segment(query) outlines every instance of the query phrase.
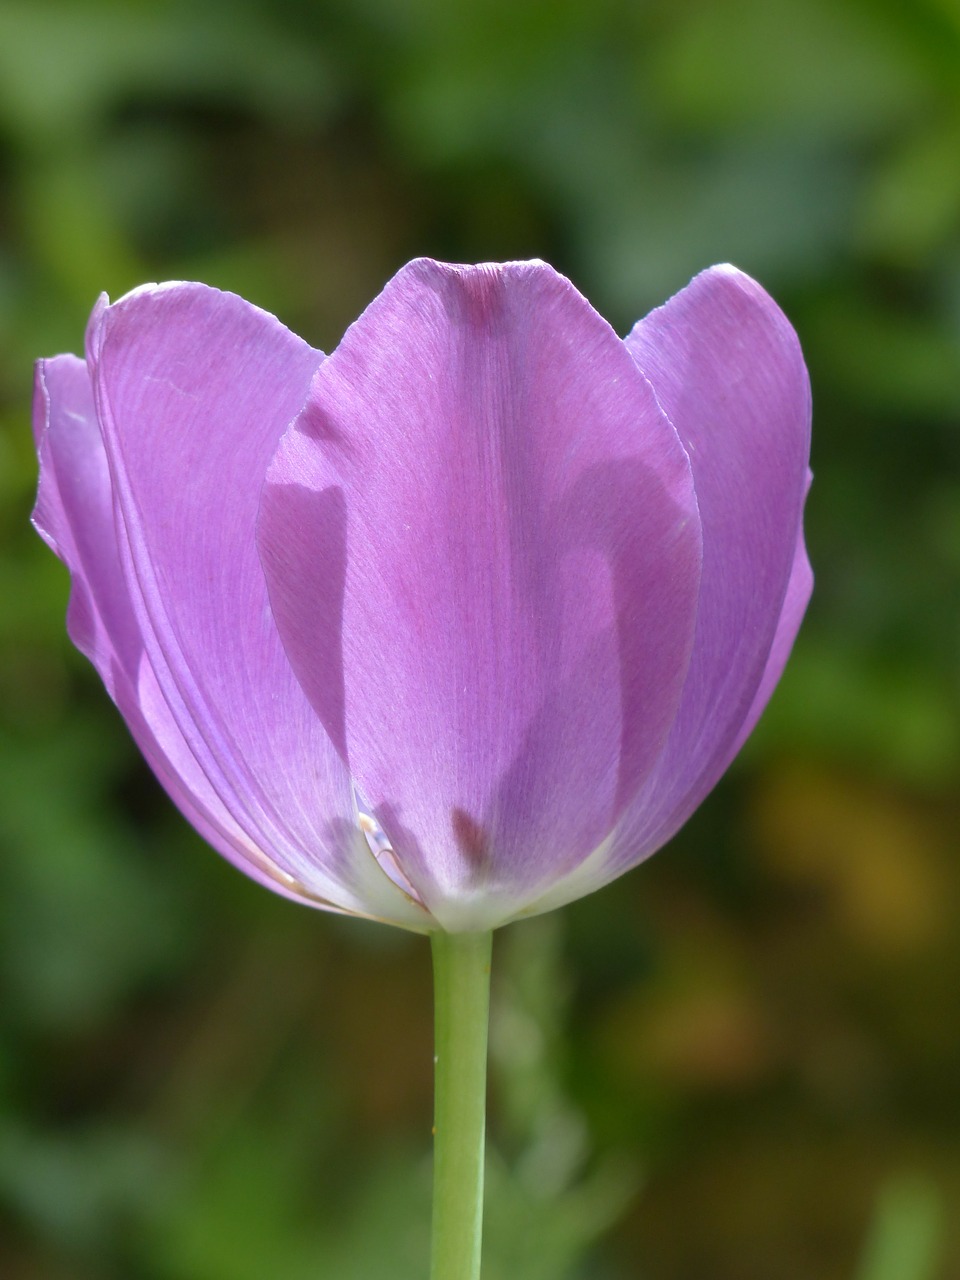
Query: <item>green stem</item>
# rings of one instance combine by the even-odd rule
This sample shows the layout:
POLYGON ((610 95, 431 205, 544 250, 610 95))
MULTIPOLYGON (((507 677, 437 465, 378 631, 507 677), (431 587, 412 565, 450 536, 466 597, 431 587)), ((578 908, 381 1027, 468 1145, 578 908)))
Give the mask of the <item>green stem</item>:
POLYGON ((483 1195, 487 1048, 492 933, 451 934, 438 932, 431 935, 435 992, 435 1080, 434 1191, 430 1280, 478 1280, 480 1273, 483 1195))

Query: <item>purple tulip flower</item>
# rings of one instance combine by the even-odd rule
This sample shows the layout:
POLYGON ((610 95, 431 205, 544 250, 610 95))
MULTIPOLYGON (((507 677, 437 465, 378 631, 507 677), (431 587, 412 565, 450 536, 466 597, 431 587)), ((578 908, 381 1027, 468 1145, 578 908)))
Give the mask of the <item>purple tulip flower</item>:
POLYGON ((421 931, 485 930, 586 894, 631 868, 667 841, 714 786, 755 724, 783 669, 812 588, 801 523, 809 472, 810 393, 798 341, 786 318, 759 285, 729 266, 710 268, 621 340, 568 281, 541 262, 458 267, 420 259, 402 269, 326 358, 249 302, 195 283, 147 285, 92 313, 85 361, 68 354, 39 362, 34 420, 42 471, 34 525, 72 573, 69 635, 95 665, 149 763, 184 815, 213 846, 254 879, 291 898, 421 931))

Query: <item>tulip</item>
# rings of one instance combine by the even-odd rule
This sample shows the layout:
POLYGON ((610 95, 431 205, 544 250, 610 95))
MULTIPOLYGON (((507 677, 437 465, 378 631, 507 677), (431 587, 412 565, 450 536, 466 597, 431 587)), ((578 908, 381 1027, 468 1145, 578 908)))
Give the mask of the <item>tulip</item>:
MULTIPOLYGON (((728 265, 708 269, 621 340, 571 283, 540 261, 456 267, 422 259, 401 269, 326 358, 269 315, 236 296, 187 282, 144 286, 92 312, 85 361, 66 354, 38 363, 35 420, 41 475, 34 524, 73 576, 67 625, 74 643, 91 659, 158 779, 204 838, 248 875, 289 898, 434 935, 435 957, 500 925, 585 895, 628 870, 664 844, 712 789, 756 723, 785 665, 812 588, 801 523, 809 475, 810 390, 797 337, 776 304, 754 281, 728 265)), ((474 1260, 436 1274, 475 1275, 474 1260)))
POLYGON ((624 872, 666 842, 709 792, 755 723, 783 667, 811 589, 801 523, 809 444, 809 388, 799 347, 788 321, 758 285, 728 266, 709 269, 620 340, 568 281, 540 262, 458 268, 421 259, 402 269, 326 358, 248 302, 194 283, 146 286, 93 311, 85 361, 63 355, 38 363, 35 419, 42 474, 34 524, 72 572, 69 634, 97 668, 148 761, 184 814, 219 852, 274 890, 316 905, 420 930, 482 931, 585 894, 624 872))

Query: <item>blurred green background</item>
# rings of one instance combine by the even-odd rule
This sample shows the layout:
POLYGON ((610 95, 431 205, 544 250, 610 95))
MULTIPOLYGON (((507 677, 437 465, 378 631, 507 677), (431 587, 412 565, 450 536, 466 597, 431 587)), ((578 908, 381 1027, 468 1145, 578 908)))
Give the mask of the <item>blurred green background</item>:
POLYGON ((814 485, 807 516, 817 590, 788 673, 756 735, 719 789, 667 851, 599 895, 497 938, 486 1280, 949 1280, 960 1275, 960 803, 960 6, 953 0, 267 0, 160 3, 0 0, 0 1275, 6 1280, 405 1280, 426 1275, 432 1058, 429 956, 422 938, 308 912, 254 887, 202 846, 148 776, 95 675, 65 640, 66 573, 27 527, 36 474, 29 433, 31 362, 38 355, 78 349, 93 300, 154 278, 196 278, 243 293, 327 350, 392 272, 417 253, 465 261, 542 256, 569 275, 621 332, 709 262, 731 260, 761 280, 793 318, 808 357, 815 393, 814 485))

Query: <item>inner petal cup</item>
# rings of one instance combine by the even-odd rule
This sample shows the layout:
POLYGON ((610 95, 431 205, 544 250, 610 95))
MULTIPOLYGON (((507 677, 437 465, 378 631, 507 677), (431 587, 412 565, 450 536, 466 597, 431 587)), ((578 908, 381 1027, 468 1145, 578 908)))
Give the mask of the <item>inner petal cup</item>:
POLYGON ((623 343, 568 282, 540 262, 464 269, 422 260, 401 271, 316 372, 305 409, 284 437, 267 477, 258 537, 274 618, 298 680, 382 825, 404 874, 443 927, 481 929, 503 922, 600 844, 655 764, 676 712, 693 642, 701 558, 700 524, 687 454, 623 343))

